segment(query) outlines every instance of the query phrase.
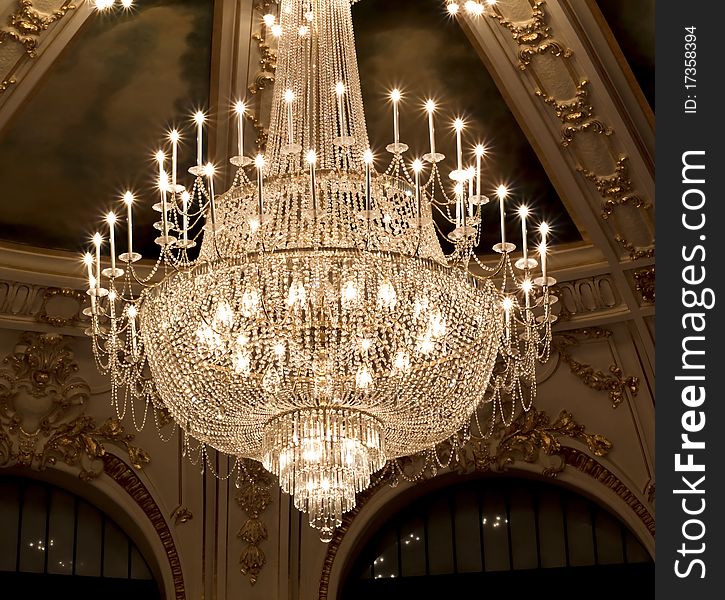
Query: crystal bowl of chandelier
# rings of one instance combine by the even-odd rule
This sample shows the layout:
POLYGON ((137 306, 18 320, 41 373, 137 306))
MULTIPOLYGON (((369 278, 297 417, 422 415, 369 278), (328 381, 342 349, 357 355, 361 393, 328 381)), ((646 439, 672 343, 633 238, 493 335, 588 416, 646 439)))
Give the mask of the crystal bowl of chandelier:
POLYGON ((386 460, 427 450, 465 428, 480 403, 490 403, 492 428, 496 418, 511 418, 517 407, 529 408, 535 392, 535 366, 548 358, 554 298, 546 262, 548 226, 539 225, 538 261, 528 253, 528 208, 519 207, 523 242, 520 257, 506 237, 507 188, 483 181, 484 146, 464 151, 465 121, 453 120, 456 153, 449 170, 436 146, 435 102, 425 102, 430 148, 419 158, 409 160, 409 148, 400 138, 401 92, 390 92, 393 141, 385 147, 391 161, 378 172, 373 151, 352 132, 352 106, 345 83, 338 80, 329 91, 335 126, 312 148, 305 148, 299 120, 304 108, 292 88, 276 92, 278 122, 265 155, 245 156, 243 102, 235 105, 236 154, 228 160, 235 167, 233 183, 220 195, 214 191, 219 169, 204 159, 205 114, 195 114, 196 160, 183 177, 179 164, 180 130, 170 131, 167 150, 159 150, 155 234, 160 259, 141 268, 133 244, 133 193, 125 193, 126 251, 117 255, 115 212, 107 215, 110 256, 105 270, 102 266, 103 235, 94 235, 94 253, 87 253, 91 327, 98 364, 111 375, 112 401, 121 413, 137 399, 169 412, 185 436, 228 454, 260 460, 326 540, 386 460), (500 203, 494 259, 485 262, 475 254, 485 234, 481 208, 489 202, 488 192, 500 203), (439 240, 448 240, 454 251, 445 255, 439 240))

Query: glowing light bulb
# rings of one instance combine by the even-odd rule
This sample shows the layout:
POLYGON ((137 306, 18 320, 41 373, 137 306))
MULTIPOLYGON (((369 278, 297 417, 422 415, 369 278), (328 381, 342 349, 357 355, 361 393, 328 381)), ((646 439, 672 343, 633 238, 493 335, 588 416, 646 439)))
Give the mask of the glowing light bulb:
POLYGON ((242 115, 245 113, 246 109, 245 103, 240 100, 236 102, 234 107, 235 111, 238 115, 242 115))
POLYGON ((130 305, 127 309, 127 313, 128 317, 132 319, 136 318, 136 317, 138 313, 137 309, 134 305, 130 305))
POLYGON ((194 115, 194 120, 197 125, 203 124, 205 121, 205 116, 203 112, 201 111, 197 111, 194 115))
POLYGON ((486 150, 485 146, 478 144, 475 148, 475 153, 476 157, 481 157, 485 156, 486 152, 486 150))
POLYGON ((315 164, 317 159, 315 151, 311 149, 312 150, 309 150, 306 156, 306 160, 310 165, 314 165, 315 164))
POLYGON ((258 154, 255 158, 255 165, 258 169, 262 169, 265 165, 265 160, 263 155, 262 154, 258 154))
POLYGON ((106 216, 106 220, 109 225, 114 225, 116 222, 116 216, 114 212, 109 212, 106 216))
POLYGON ((463 120, 460 118, 456 118, 454 121, 454 129, 458 132, 462 131, 465 125, 463 120))
POLYGON ((395 103, 399 102, 401 99, 402 95, 399 89, 396 88, 391 91, 390 96, 391 100, 395 103))
POLYGON ((518 213, 521 218, 527 218, 529 214, 529 210, 527 206, 525 205, 521 205, 518 209, 518 213))
POLYGON ((412 164, 412 168, 415 173, 419 173, 421 172, 423 168, 423 164, 421 160, 416 158, 412 164))
POLYGON ((133 0, 121 0, 121 4, 124 9, 129 9, 131 8, 133 4, 133 0))
POLYGON ((162 150, 158 150, 155 155, 155 160, 162 166, 165 160, 165 155, 163 151, 162 150))
POLYGON ((263 20, 264 24, 268 27, 270 27, 274 25, 276 21, 276 19, 275 15, 268 13, 263 16, 263 20))
POLYGON ((336 95, 340 96, 344 95, 345 91, 345 87, 344 82, 340 81, 336 83, 335 89, 336 95))
POLYGON ((468 13, 474 16, 479 17, 484 14, 484 6, 480 3, 473 0, 469 0, 463 5, 468 13))
POLYGON ((363 156, 363 160, 367 165, 371 165, 373 162, 373 155, 372 150, 368 149, 364 151, 363 156))
POLYGON ((131 191, 126 191, 123 196, 123 202, 128 206, 132 205, 134 201, 134 197, 131 191))
POLYGON ((271 31, 274 37, 280 37, 282 33, 282 29, 281 25, 277 24, 273 24, 271 28, 271 31))
POLYGON ((436 109, 436 105, 434 101, 435 100, 429 99, 425 102, 425 110, 429 113, 434 113, 436 109))
POLYGON ((356 375, 356 385, 358 389, 363 390, 367 390, 371 386, 373 382, 373 378, 368 367, 365 365, 363 365, 358 368, 356 375))
POLYGON ((497 187, 496 192, 499 199, 503 199, 507 197, 508 193, 508 188, 504 185, 502 184, 497 187))
POLYGON ((211 163, 207 163, 204 167, 204 175, 207 177, 213 177, 215 173, 215 168, 213 164, 211 163))
POLYGON ((92 266, 93 264, 93 257, 91 253, 88 252, 84 254, 83 258, 83 262, 85 266, 92 266))
POLYGON ((394 288, 389 281, 384 281, 379 288, 377 297, 378 305, 382 308, 386 308, 392 310, 395 306, 397 302, 397 296, 394 288))
POLYGON ((449 2, 447 5, 447 10, 449 14, 453 16, 458 14, 460 7, 458 3, 454 1, 455 2, 449 2))

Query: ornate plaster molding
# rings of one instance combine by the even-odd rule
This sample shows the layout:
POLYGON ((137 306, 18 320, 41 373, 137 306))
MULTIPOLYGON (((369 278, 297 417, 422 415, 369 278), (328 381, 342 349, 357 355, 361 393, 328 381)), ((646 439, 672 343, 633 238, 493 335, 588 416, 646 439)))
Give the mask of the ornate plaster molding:
POLYGON ((257 462, 249 459, 243 459, 241 464, 244 477, 235 496, 235 500, 248 517, 236 535, 245 545, 240 555, 239 563, 241 573, 247 577, 251 585, 255 584, 267 558, 259 545, 268 538, 267 527, 261 519, 261 516, 272 502, 272 491, 275 481, 274 477, 257 462))
POLYGON ((171 572, 176 600, 184 600, 186 596, 183 574, 180 558, 171 532, 161 510, 150 492, 131 467, 118 457, 111 453, 107 453, 102 456, 103 466, 103 471, 112 479, 129 495, 145 514, 154 528, 165 551, 171 572))
POLYGON ((4 280, 0 280, 0 319, 19 320, 28 323, 42 323, 54 328, 63 329, 76 327, 85 328, 90 320, 82 312, 88 301, 87 295, 83 292, 75 289, 4 280))
POLYGON ((508 31, 515 42, 519 69, 529 74, 533 85, 533 93, 553 109, 555 117, 560 121, 561 131, 560 145, 570 150, 577 164, 577 170, 594 185, 601 200, 601 216, 609 226, 613 239, 633 260, 654 256, 654 240, 645 238, 645 231, 652 231, 651 203, 638 192, 630 176, 626 155, 620 150, 615 130, 602 119, 591 100, 590 81, 573 60, 574 53, 565 42, 556 36, 545 8, 545 0, 515 0, 505 5, 500 3, 492 5, 488 11, 489 16, 502 28, 508 31), (609 218, 625 206, 637 208, 637 213, 628 212, 621 222, 609 218), (635 227, 626 227, 635 215, 641 222, 635 227), (552 57, 539 65, 535 59, 540 56, 552 57), (606 172, 607 164, 612 164, 612 172, 606 172), (606 140, 600 143, 597 138, 602 135, 606 140), (528 19, 521 17, 527 12, 528 19))
POLYGON ((641 298, 644 304, 651 305, 655 304, 656 296, 655 266, 652 266, 634 271, 633 276, 635 284, 635 290, 641 298))
POLYGON ((607 273, 600 275, 556 283, 555 295, 561 300, 557 304, 559 310, 558 316, 560 321, 576 321, 604 315, 620 313, 629 309, 623 301, 611 274, 607 273))
POLYGON ((568 365, 572 373, 582 381, 586 386, 598 391, 607 392, 613 408, 617 408, 624 401, 627 390, 635 397, 638 393, 640 383, 638 377, 630 375, 624 375, 622 369, 615 364, 609 366, 609 374, 597 369, 590 365, 579 362, 573 358, 571 350, 580 345, 583 340, 600 339, 606 339, 612 337, 612 330, 597 327, 562 332, 554 334, 552 342, 552 348, 557 351, 561 360, 568 365))
POLYGON ((87 382, 77 375, 79 368, 69 347, 71 338, 55 334, 42 334, 26 332, 22 334, 14 352, 6 356, 0 366, 0 468, 17 465, 40 470, 60 462, 78 470, 80 478, 87 481, 99 476, 103 471, 101 462, 106 453, 106 444, 110 443, 126 451, 132 465, 139 470, 151 460, 146 451, 132 444, 134 436, 126 433, 123 427, 116 419, 110 418, 99 425, 86 412, 90 396, 90 388, 87 382))

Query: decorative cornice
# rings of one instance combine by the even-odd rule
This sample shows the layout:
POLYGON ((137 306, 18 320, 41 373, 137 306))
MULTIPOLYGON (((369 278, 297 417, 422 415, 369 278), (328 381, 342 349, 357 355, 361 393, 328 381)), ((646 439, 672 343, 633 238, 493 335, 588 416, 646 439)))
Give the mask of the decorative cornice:
POLYGON ((150 492, 131 467, 118 457, 110 453, 106 453, 102 458, 103 462, 103 471, 121 487, 129 495, 145 514, 154 528, 164 548, 171 571, 173 581, 176 600, 185 600, 185 590, 183 573, 179 556, 171 531, 158 505, 150 492))
POLYGON ((593 478, 611 490, 631 508, 653 537, 655 537, 655 519, 649 510, 629 488, 613 473, 598 461, 577 449, 564 446, 562 451, 566 464, 593 478))
POLYGON ((596 327, 591 327, 557 333, 553 336, 552 348, 558 352, 560 359, 568 365, 572 373, 577 377, 588 387, 595 390, 607 392, 613 408, 617 408, 623 401, 627 390, 634 396, 638 395, 639 387, 639 378, 631 375, 627 376, 623 375, 622 369, 615 364, 610 365, 608 374, 596 369, 590 365, 576 361, 571 354, 571 349, 580 345, 582 340, 605 339, 612 337, 612 330, 596 327))
POLYGON ((275 481, 272 475, 257 462, 249 459, 242 459, 241 466, 244 477, 235 498, 238 504, 248 517, 242 525, 236 536, 245 544, 239 559, 241 573, 249 579, 251 585, 255 584, 267 558, 259 545, 268 538, 268 532, 266 526, 260 517, 272 502, 271 491, 275 481))
POLYGON ((33 5, 33 0, 18 0, 16 11, 11 14, 7 21, 8 25, 0 30, 0 44, 6 41, 13 41, 23 45, 27 54, 31 59, 35 57, 40 35, 49 28, 51 24, 65 16, 68 11, 77 7, 70 2, 65 2, 57 9, 49 13, 40 12, 33 5))
POLYGON ((610 274, 604 274, 591 277, 586 277, 574 280, 558 282, 553 293, 561 300, 555 306, 559 307, 558 317, 560 321, 571 321, 579 319, 588 319, 598 315, 609 314, 628 309, 617 289, 616 284, 610 274))
POLYGON ((62 329, 74 327, 85 327, 89 320, 83 313, 83 309, 88 301, 87 295, 81 291, 70 288, 64 288, 4 280, 0 280, 0 318, 47 324, 52 327, 62 329))
POLYGON ((86 381, 77 375, 79 368, 69 347, 71 338, 55 334, 42 334, 27 332, 22 334, 14 352, 5 357, 0 368, 0 468, 16 465, 39 469, 61 462, 73 468, 78 468, 80 478, 87 481, 101 475, 100 461, 106 453, 106 442, 125 449, 133 466, 141 470, 150 460, 149 453, 131 443, 134 436, 126 433, 123 427, 116 419, 110 418, 98 426, 93 418, 85 414, 90 396, 90 388, 86 381))

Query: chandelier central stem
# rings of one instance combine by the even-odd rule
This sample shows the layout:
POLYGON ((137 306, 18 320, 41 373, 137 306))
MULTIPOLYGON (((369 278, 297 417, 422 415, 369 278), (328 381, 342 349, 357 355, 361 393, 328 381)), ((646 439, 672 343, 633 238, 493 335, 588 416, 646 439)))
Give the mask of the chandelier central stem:
POLYGON ((316 151, 317 169, 340 169, 361 171, 363 166, 363 153, 369 146, 356 56, 350 0, 282 0, 280 7, 280 22, 282 33, 280 39, 270 127, 266 153, 267 172, 271 176, 304 171, 307 167, 303 158, 308 150, 316 151))

